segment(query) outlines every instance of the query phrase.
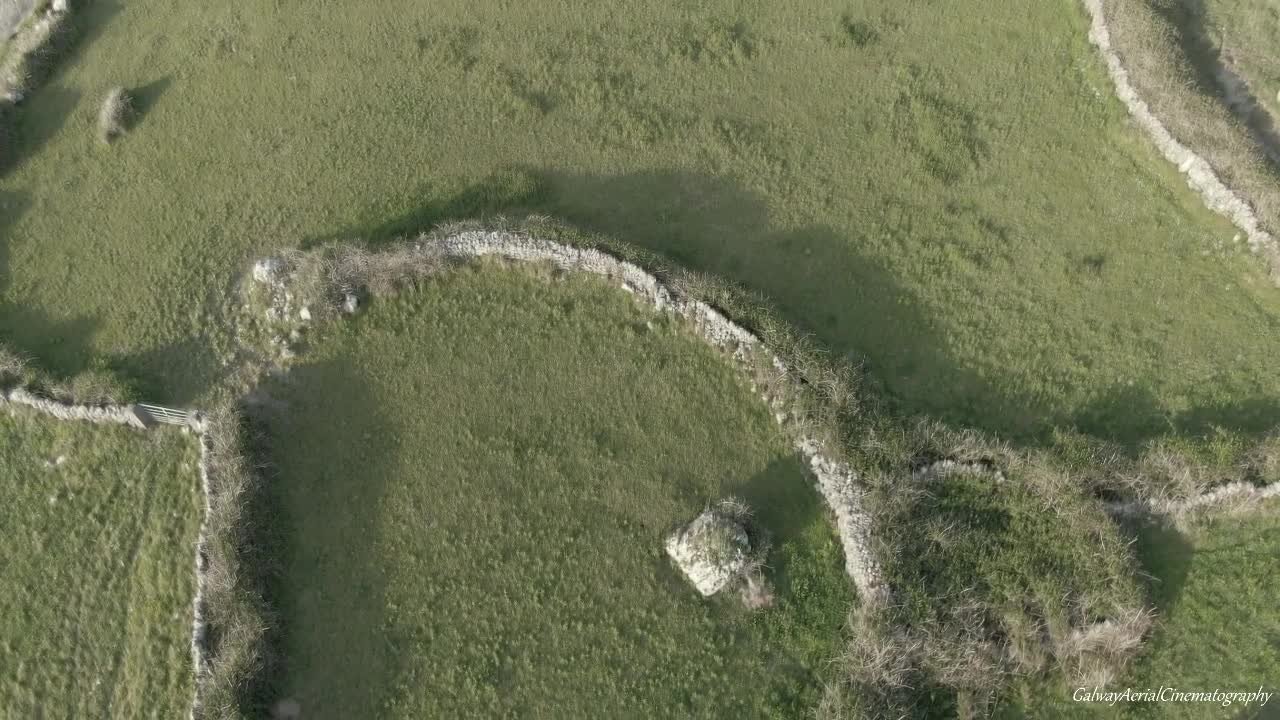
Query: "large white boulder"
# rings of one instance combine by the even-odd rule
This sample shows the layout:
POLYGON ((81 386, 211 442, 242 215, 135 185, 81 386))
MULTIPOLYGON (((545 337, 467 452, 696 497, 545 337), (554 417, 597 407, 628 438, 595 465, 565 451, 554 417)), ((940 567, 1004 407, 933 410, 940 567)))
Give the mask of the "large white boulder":
POLYGON ((738 522, 714 510, 706 510, 688 525, 670 536, 666 543, 666 551, 702 596, 714 595, 743 574, 748 562, 750 543, 746 529, 738 522))

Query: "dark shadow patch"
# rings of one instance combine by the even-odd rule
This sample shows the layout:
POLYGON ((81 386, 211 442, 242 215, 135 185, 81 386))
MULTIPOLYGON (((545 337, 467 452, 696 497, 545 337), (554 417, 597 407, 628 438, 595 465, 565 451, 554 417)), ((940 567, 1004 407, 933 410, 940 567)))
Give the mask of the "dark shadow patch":
POLYGON ((23 104, 21 111, 9 110, 0 115, 0 122, 5 125, 5 145, 0 156, 0 176, 7 174, 19 166, 23 158, 34 155, 63 128, 81 99, 81 93, 76 90, 53 86, 44 88, 23 104))
POLYGON ((133 100, 133 114, 130 125, 132 127, 140 123, 155 107, 161 98, 173 83, 173 77, 168 75, 131 90, 130 94, 133 100))
MULTIPOLYGON (((547 199, 545 187, 533 174, 518 170, 509 170, 495 173, 457 192, 440 202, 422 206, 390 219, 372 220, 367 224, 354 226, 332 233, 307 239, 301 245, 306 249, 332 242, 341 242, 356 238, 378 245, 424 232, 442 223, 503 215, 517 216, 527 214, 544 205, 547 199)), ((434 194, 428 189, 424 189, 423 195, 434 194)))
POLYGON ((185 406, 196 401, 200 392, 213 386, 227 374, 217 363, 211 339, 200 335, 193 335, 170 343, 159 345, 148 350, 110 358, 107 362, 111 371, 129 382, 131 386, 138 389, 139 396, 158 403, 185 406), (180 382, 173 381, 180 377, 180 382))
MULTIPOLYGON (((53 317, 46 312, 0 300, 0 344, 34 360, 36 364, 58 377, 71 377, 91 368, 89 342, 99 326, 97 319, 86 317, 53 317)), ((5 292, 11 281, 8 255, 9 249, 9 229, 33 205, 30 196, 24 192, 0 191, 0 293, 5 292)))
POLYGON ((875 44, 880 40, 880 34, 876 27, 865 20, 857 19, 847 14, 840 19, 841 33, 838 37, 841 45, 865 48, 875 44))
MULTIPOLYGON (((388 221, 380 208, 371 208, 368 220, 307 241, 305 247, 357 238, 377 246, 454 221, 537 215, 559 219, 585 231, 606 235, 660 255, 688 269, 728 279, 764 296, 799 332, 809 332, 839 360, 862 368, 872 397, 885 402, 885 411, 905 417, 926 416, 949 424, 986 430, 1025 444, 1050 443, 1054 426, 1076 425, 1083 432, 1132 444, 1174 430, 1197 430, 1214 425, 1252 433, 1280 421, 1280 399, 1260 397, 1243 405, 1195 408, 1170 419, 1149 389, 1117 385, 1078 410, 1055 410, 990 376, 956 362, 947 352, 949 332, 924 311, 914 294, 899 283, 896 270, 862 249, 877 242, 855 230, 842 234, 820 225, 777 230, 763 197, 732 179, 704 173, 666 170, 614 175, 585 174, 514 166, 449 194, 425 187, 421 195, 445 199, 417 206, 388 221)), ((953 245, 973 273, 1005 271, 1009 260, 998 253, 965 253, 966 239, 989 234, 1015 241, 1014 233, 975 207, 952 205, 944 232, 921 227, 916 218, 924 210, 905 200, 886 208, 886 221, 894 237, 953 245)), ((733 137, 751 137, 759 128, 724 126, 733 137)))
POLYGON ((1161 523, 1143 520, 1138 520, 1123 526, 1135 539, 1134 548, 1141 570, 1148 597, 1163 617, 1170 617, 1184 586, 1196 551, 1189 540, 1179 531, 1161 523))
POLYGON ((1143 386, 1118 384, 1081 407, 1073 416, 1072 423, 1080 431, 1093 436, 1107 439, 1129 446, 1136 446, 1146 439, 1172 432, 1176 428, 1175 418, 1163 408, 1149 389, 1143 386))
POLYGON ((365 522, 380 507, 386 481, 396 472, 396 429, 385 424, 375 396, 357 368, 339 359, 295 366, 288 375, 267 381, 261 394, 273 400, 248 407, 251 431, 251 458, 265 476, 256 497, 247 499, 261 522, 251 565, 262 568, 258 585, 278 622, 267 630, 268 663, 261 674, 242 688, 240 709, 251 717, 270 717, 272 705, 289 696, 298 701, 303 709, 328 707, 325 699, 306 694, 305 689, 342 687, 346 703, 364 710, 379 707, 379 693, 393 677, 400 639, 385 637, 371 656, 351 657, 352 648, 371 648, 368 638, 387 631, 379 616, 384 605, 385 581, 370 562, 376 535, 365 522), (296 624, 300 602, 320 607, 319 616, 333 620, 319 627, 296 624), (328 461, 335 456, 360 457, 362 472, 353 478, 328 461), (334 597, 359 598, 359 607, 348 613, 332 607, 334 597), (298 656, 298 645, 324 646, 327 650, 298 656), (321 390, 329 387, 343 387, 341 402, 321 390), (358 592, 332 589, 335 583, 359 588, 358 592), (299 688, 297 673, 308 675, 299 688))
POLYGON ((814 523, 824 517, 822 501, 813 483, 812 478, 798 456, 772 461, 765 469, 740 486, 728 491, 742 498, 753 511, 753 521, 773 538, 775 545, 797 537, 814 523))
POLYGON ((1149 388, 1137 385, 1120 384, 1096 398, 1074 414, 1070 420, 1071 424, 1084 433, 1119 443, 1133 450, 1150 440, 1171 434, 1197 437, 1208 436, 1220 428, 1252 436, 1261 435, 1280 425, 1280 399, 1258 396, 1242 402, 1193 406, 1183 411, 1171 412, 1163 407, 1149 388))

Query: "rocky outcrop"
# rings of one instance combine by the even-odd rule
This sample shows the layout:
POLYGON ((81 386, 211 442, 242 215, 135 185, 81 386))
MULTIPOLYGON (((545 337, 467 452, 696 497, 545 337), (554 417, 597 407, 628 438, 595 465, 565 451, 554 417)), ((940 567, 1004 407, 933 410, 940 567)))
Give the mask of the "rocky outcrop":
POLYGON ((747 567, 748 556, 751 550, 747 531, 741 524, 714 510, 706 510, 687 526, 669 536, 665 546, 668 554, 687 578, 704 597, 714 595, 741 577, 747 567))

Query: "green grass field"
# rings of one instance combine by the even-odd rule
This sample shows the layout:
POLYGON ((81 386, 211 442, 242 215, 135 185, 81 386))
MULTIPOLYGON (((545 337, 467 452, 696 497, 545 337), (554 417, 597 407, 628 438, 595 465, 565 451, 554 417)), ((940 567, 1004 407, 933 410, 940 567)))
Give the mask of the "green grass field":
MULTIPOLYGON (((1280 417, 1280 296, 1225 221, 1209 212, 1129 121, 1087 40, 1080 2, 831 0, 594 4, 569 1, 191 4, 157 0, 79 0, 73 42, 0 140, 0 339, 59 376, 116 374, 147 400, 198 406, 237 391, 236 281, 255 257, 361 237, 376 246, 448 220, 538 213, 639 246, 762 294, 822 347, 863 367, 875 412, 926 416, 1038 446, 1066 425, 1131 447, 1167 434, 1268 431, 1280 417), (100 99, 114 85, 135 97, 134 127, 108 148, 95 137, 100 99)), ((558 281, 509 270, 459 273, 323 332, 290 375, 270 387, 287 406, 264 427, 282 543, 277 600, 284 664, 256 712, 284 697, 299 700, 305 717, 511 715, 804 716, 818 701, 853 598, 822 506, 767 413, 719 357, 595 280, 558 281), (700 601, 661 554, 662 535, 727 493, 744 495, 779 537, 771 562, 779 605, 751 615, 728 600, 700 601)), ((174 717, 189 699, 190 539, 199 515, 195 484, 147 482, 136 470, 176 476, 193 451, 138 449, 179 440, 107 435, 73 426, 18 426, 0 417, 0 492, 20 495, 0 506, 0 527, 45 543, 0 542, 0 604, 0 621, 22 624, 1 639, 0 713, 174 717), (40 580, 62 603, 4 594, 40 580), (42 460, 74 445, 67 466, 45 472, 42 460), (75 480, 65 498, 30 478, 75 480), (106 550, 135 564, 128 574, 100 560, 106 550), (80 475, 85 451, 106 482, 80 475)), ((1192 537, 1145 529, 1137 547, 1165 622, 1128 682, 1233 686, 1277 665, 1272 517, 1221 522, 1192 537)), ((952 512, 962 527, 979 511, 1016 520, 1011 534, 979 524, 934 571, 935 527, 913 527, 903 577, 955 590, 972 574, 993 588, 1052 590, 1055 571, 1081 580, 1079 534, 1032 511, 1042 499, 977 486, 925 498, 902 521, 952 512), (1021 537, 1059 538, 1054 547, 1023 548, 1021 537)), ((1079 714, 1067 688, 1035 687, 1014 715, 1079 714)), ((1210 16, 1238 25, 1266 14, 1231 0, 1211 0, 1210 16)), ((1204 708, 1121 709, 1155 716, 1204 708)), ((1270 18, 1246 42, 1264 48, 1270 18)))
MULTIPOLYGON (((1280 665, 1280 614, 1273 601, 1280 588, 1280 515, 1270 512, 1240 518, 1223 517, 1185 534, 1155 524, 1136 527, 1137 551, 1149 580, 1151 597, 1161 616, 1151 640, 1127 677, 1121 678, 1115 689, 1143 690, 1171 686, 1181 690, 1280 691, 1276 670, 1280 665)), ((1009 717, 1166 718, 1274 718, 1280 710, 1280 696, 1274 696, 1265 707, 1230 707, 1196 704, 1120 704, 1115 707, 1069 703, 1073 687, 1037 687, 1029 692, 1021 709, 1006 708, 1009 717)))
POLYGON ((24 411, 0 413, 0 623, 0 718, 184 718, 192 698, 191 605, 196 582, 191 563, 200 509, 195 443, 173 431, 143 435, 123 428, 55 422, 24 411))
POLYGON ((558 0, 519 5, 490 2, 186 5, 156 0, 85 2, 77 48, 17 116, 18 160, 0 180, 0 335, 64 376, 102 356, 156 400, 190 402, 219 380, 230 344, 224 303, 231 280, 256 255, 331 238, 385 237, 438 222, 500 211, 545 213, 661 252, 765 293, 832 350, 858 360, 902 409, 1029 438, 1058 422, 1134 440, 1173 429, 1197 430, 1216 423, 1255 431, 1274 420, 1279 388, 1280 302, 1224 222, 1208 213, 1127 121, 1085 37, 1084 14, 1075 1, 903 3, 888 0, 716 3, 685 7, 649 1, 605 8, 558 0), (113 84, 132 89, 141 115, 133 132, 108 149, 97 144, 92 126, 100 97, 113 84))
POLYGON ((271 394, 288 406, 269 425, 284 546, 278 606, 284 619, 284 670, 277 696, 297 699, 305 717, 497 717, 518 714, 552 717, 807 717, 820 696, 827 664, 844 642, 843 621, 854 599, 838 543, 803 466, 780 439, 766 410, 723 359, 694 338, 597 279, 548 282, 524 270, 461 271, 402 298, 376 303, 365 316, 332 330, 271 394), (666 534, 727 494, 746 498, 774 540, 769 573, 779 600, 773 608, 752 613, 734 595, 703 600, 670 563, 662 548, 666 534))

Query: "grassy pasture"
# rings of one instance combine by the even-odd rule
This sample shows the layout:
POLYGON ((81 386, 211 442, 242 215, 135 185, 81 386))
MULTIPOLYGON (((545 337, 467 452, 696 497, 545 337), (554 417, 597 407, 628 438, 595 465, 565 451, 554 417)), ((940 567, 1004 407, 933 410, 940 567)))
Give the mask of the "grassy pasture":
MULTIPOLYGON (((0 171, 0 337, 65 376, 88 369, 121 372, 148 398, 185 404, 205 395, 228 371, 232 277, 255 255, 359 235, 377 242, 445 220, 499 212, 548 214, 637 244, 765 293, 828 348, 859 361, 896 408, 1035 441, 1059 423, 1127 442, 1218 425, 1248 433, 1273 426, 1280 412, 1279 296, 1231 236, 1127 122, 1089 45, 1077 2, 837 2, 590 5, 569 1, 191 5, 159 0, 85 0, 75 43, 43 88, 17 112, 0 171), (118 84, 135 98, 132 132, 106 148, 95 137, 99 98, 118 84)), ((291 407, 270 429, 282 480, 276 501, 291 535, 280 590, 287 668, 274 689, 319 715, 503 713, 514 702, 571 712, 641 703, 655 714, 712 715, 747 707, 786 717, 812 706, 851 598, 814 497, 793 491, 801 469, 768 432, 768 418, 709 356, 645 348, 647 337, 682 347, 670 328, 642 329, 624 301, 590 283, 556 286, 475 276, 385 305, 321 342, 282 395, 291 407), (780 607, 750 618, 726 603, 698 604, 662 564, 660 534, 709 499, 732 490, 749 496, 779 528, 780 607), (597 413, 585 395, 660 377, 719 377, 712 397, 623 397, 597 413), (598 489, 619 476, 631 484, 592 497, 588 516, 568 488, 598 489), (486 516, 477 499, 507 495, 511 508, 486 516), (587 686, 601 704, 586 709, 563 688, 587 686), (554 370, 594 357, 589 378, 554 370), (531 469, 558 482, 512 486, 531 469), (432 515, 443 498, 468 514, 432 515), (629 626, 601 610, 624 607, 629 626)), ((1267 607, 1266 593, 1213 599, 1214 576, 1189 576, 1142 673, 1188 666, 1207 684, 1249 677, 1250 662, 1275 660, 1267 644, 1220 646, 1212 664, 1188 654, 1204 628, 1229 634, 1233 617, 1267 607)), ((1198 552, 1161 535, 1144 541, 1148 568, 1175 585, 1181 556, 1198 552)), ((1054 549, 1013 558, 1014 569, 1063 561, 1054 549)), ((1224 549, 1238 570, 1256 550, 1224 549)), ((190 582, 177 565, 165 582, 190 582)))
POLYGON ((1127 122, 1085 37, 1084 14, 1075 2, 717 2, 686 6, 646 1, 608 8, 564 0, 534 3, 460 2, 182 4, 157 0, 84 2, 76 47, 15 119, 15 159, 0 178, 0 336, 66 376, 98 357, 137 380, 147 397, 185 403, 219 381, 231 342, 225 323, 228 282, 252 255, 337 237, 385 238, 449 219, 503 211, 544 213, 625 239, 764 292, 833 351, 857 359, 900 408, 1032 439, 1056 422, 1134 440, 1175 429, 1200 430, 1214 423, 1252 431, 1273 423, 1280 391, 1276 294, 1231 239, 1235 232, 1208 212, 1127 122), (115 84, 135 96, 135 129, 108 149, 94 141, 95 102, 115 84))
POLYGON ((175 432, 138 433, 120 428, 56 422, 22 411, 0 413, 0 621, 0 718, 173 718, 185 716, 192 696, 190 641, 193 587, 192 554, 200 516, 195 443, 175 432))
POLYGON ((519 713, 559 717, 803 717, 816 705, 829 661, 844 643, 842 628, 853 597, 838 543, 802 465, 778 435, 765 408, 720 356, 598 279, 576 278, 550 282, 525 270, 462 270, 415 293, 377 302, 355 320, 330 329, 271 394, 286 405, 267 425, 282 540, 279 598, 284 666, 272 699, 294 698, 306 717, 493 717, 519 713), (779 599, 773 608, 749 614, 735 597, 704 600, 680 577, 661 548, 666 533, 697 515, 705 504, 732 493, 746 499, 774 538, 768 573, 779 599))

